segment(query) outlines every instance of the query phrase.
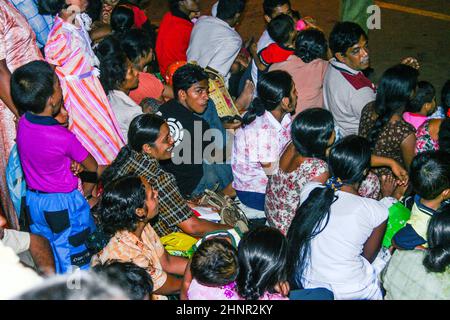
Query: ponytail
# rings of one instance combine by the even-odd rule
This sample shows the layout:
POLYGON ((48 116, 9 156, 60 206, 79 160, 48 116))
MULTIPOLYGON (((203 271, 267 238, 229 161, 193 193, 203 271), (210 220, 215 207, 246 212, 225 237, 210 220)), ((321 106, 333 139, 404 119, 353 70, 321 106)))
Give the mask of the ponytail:
POLYGON ((262 101, 259 97, 256 97, 252 102, 244 116, 242 121, 244 126, 248 125, 254 121, 257 117, 262 116, 265 112, 266 110, 264 105, 262 101))

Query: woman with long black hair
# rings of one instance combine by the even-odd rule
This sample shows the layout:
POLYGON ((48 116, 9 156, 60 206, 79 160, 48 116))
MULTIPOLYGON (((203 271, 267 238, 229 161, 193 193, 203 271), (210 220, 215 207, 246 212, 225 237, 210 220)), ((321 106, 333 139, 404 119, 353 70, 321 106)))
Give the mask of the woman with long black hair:
POLYGON ((327 288, 333 292, 335 299, 381 299, 382 297, 375 269, 371 264, 377 256, 386 227, 388 208, 376 200, 364 198, 358 195, 359 186, 367 174, 370 167, 371 151, 369 142, 364 138, 356 136, 348 136, 338 142, 332 147, 328 161, 330 176, 326 183, 312 182, 303 187, 300 197, 300 205, 290 227, 287 235, 289 244, 288 257, 288 273, 291 277, 292 286, 308 288, 327 288))

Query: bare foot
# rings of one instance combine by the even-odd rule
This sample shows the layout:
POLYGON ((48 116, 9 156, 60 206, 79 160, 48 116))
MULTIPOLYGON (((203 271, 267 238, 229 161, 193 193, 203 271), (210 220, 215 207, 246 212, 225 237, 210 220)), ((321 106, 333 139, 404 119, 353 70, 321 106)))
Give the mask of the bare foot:
POLYGON ((237 98, 235 103, 239 111, 242 112, 246 110, 252 101, 253 99, 253 95, 255 90, 255 86, 251 80, 247 80, 245 84, 244 88, 240 96, 237 98))
POLYGON ((381 192, 383 196, 383 197, 387 197, 392 196, 396 187, 396 183, 395 180, 392 175, 384 176, 383 174, 381 181, 381 192))

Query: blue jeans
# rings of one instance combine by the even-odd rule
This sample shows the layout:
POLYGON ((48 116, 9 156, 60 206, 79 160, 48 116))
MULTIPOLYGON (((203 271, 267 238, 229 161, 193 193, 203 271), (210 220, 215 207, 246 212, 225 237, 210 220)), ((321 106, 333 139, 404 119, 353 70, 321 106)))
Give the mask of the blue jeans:
POLYGON ((222 190, 227 186, 233 181, 233 177, 231 167, 231 165, 225 163, 221 164, 211 164, 203 163, 203 176, 195 189, 192 193, 193 198, 194 197, 203 193, 207 189, 213 189, 218 184, 218 190, 222 190))

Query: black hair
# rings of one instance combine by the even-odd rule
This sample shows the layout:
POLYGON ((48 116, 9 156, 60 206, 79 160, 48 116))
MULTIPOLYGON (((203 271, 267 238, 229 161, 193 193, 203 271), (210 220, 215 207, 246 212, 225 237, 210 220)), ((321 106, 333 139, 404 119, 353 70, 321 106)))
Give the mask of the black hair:
POLYGON ((447 80, 444 85, 441 91, 441 101, 442 109, 443 107, 446 116, 450 107, 450 80, 447 80))
POLYGON ((10 83, 11 96, 14 103, 21 113, 28 111, 39 114, 43 112, 46 106, 48 100, 54 93, 54 85, 57 78, 53 69, 46 61, 32 61, 16 69, 11 76, 10 83))
MULTIPOLYGON (((329 219, 331 204, 338 199, 333 188, 327 187, 317 187, 311 191, 308 197, 298 208, 288 231, 287 235, 289 247, 288 254, 288 274, 293 277, 290 280, 294 286, 301 286, 300 279, 302 273, 310 258, 311 243, 312 239, 323 231, 327 226, 329 219)), ((371 152, 369 143, 365 138, 354 135, 350 135, 337 142, 331 149, 328 161, 329 169, 331 177, 340 178, 343 184, 351 185, 357 183, 361 183, 365 177, 370 165, 371 152)))
POLYGON ((264 73, 259 76, 257 86, 258 97, 255 98, 252 102, 244 116, 242 121, 244 126, 253 122, 258 117, 263 115, 267 111, 272 111, 278 107, 284 97, 290 97, 291 91, 294 84, 291 76, 287 72, 279 70, 264 73))
POLYGON ((366 40, 368 39, 367 35, 363 29, 356 23, 350 22, 337 22, 333 28, 330 34, 329 39, 329 46, 334 56, 338 53, 345 55, 346 51, 353 46, 358 43, 362 35, 366 40))
POLYGON ((246 233, 241 240, 238 247, 238 254, 239 270, 236 282, 238 295, 247 300, 257 300, 263 296, 265 292, 274 293, 274 288, 279 282, 287 280, 286 268, 287 254, 287 242, 285 236, 278 230, 274 228, 265 226, 259 227, 246 233))
POLYGON ((204 241, 193 254, 190 267, 193 278, 197 280, 201 284, 208 286, 223 286, 232 282, 235 280, 239 269, 236 249, 226 240, 221 238, 213 238, 204 241))
POLYGON ((127 32, 123 34, 120 40, 122 49, 125 53, 130 61, 136 64, 139 59, 149 54, 153 47, 154 43, 151 36, 146 32, 142 30, 138 29, 132 29, 127 32))
POLYGON ((102 5, 102 1, 100 0, 89 0, 88 2, 88 6, 86 10, 86 12, 92 20, 93 22, 98 21, 101 19, 102 5))
POLYGON ((111 15, 111 19, 110 23, 113 33, 121 35, 129 30, 133 27, 134 23, 134 15, 133 10, 126 6, 118 5, 113 9, 111 15))
POLYGON ((101 180, 105 184, 111 181, 116 177, 118 168, 120 168, 124 162, 128 160, 132 155, 132 151, 140 153, 145 143, 154 147, 154 143, 159 136, 161 126, 166 122, 161 116, 154 114, 142 114, 135 117, 131 122, 128 131, 128 144, 122 148, 116 158, 104 171, 101 176, 101 180))
POLYGON ((271 20, 268 25, 267 30, 270 36, 277 44, 281 46, 285 44, 289 41, 291 33, 295 30, 295 23, 292 17, 286 14, 280 14, 271 20))
POLYGON ((430 220, 427 231, 427 241, 428 245, 423 262, 423 264, 428 271, 440 273, 445 272, 450 264, 450 209, 448 205, 442 209, 442 211, 435 214, 430 220))
POLYGON ((169 0, 168 3, 169 3, 169 7, 171 12, 174 13, 174 12, 179 10, 179 3, 184 0, 169 0))
POLYGON ((270 17, 272 17, 274 11, 276 7, 282 6, 286 4, 290 6, 288 7, 291 7, 291 4, 289 0, 264 0, 263 2, 263 6, 264 14, 270 17))
POLYGON ((76 282, 73 274, 69 273, 62 275, 58 275, 48 278, 44 281, 36 286, 18 296, 13 298, 15 300, 120 300, 127 299, 127 295, 119 288, 109 283, 97 275, 83 270, 76 275, 76 282))
POLYGON ((209 79, 208 75, 203 68, 197 65, 192 64, 188 63, 176 70, 174 74, 172 79, 173 87, 175 98, 178 98, 179 90, 187 91, 190 88, 196 83, 205 80, 209 79))
POLYGON ((56 15, 64 9, 68 7, 67 3, 66 5, 66 0, 42 0, 38 1, 38 10, 41 15, 50 15, 54 16, 56 15))
POLYGON ((446 152, 450 154, 450 118, 445 118, 440 125, 438 136, 438 140, 439 150, 446 152))
POLYGON ((328 47, 327 41, 325 36, 323 32, 319 30, 315 29, 307 29, 298 33, 295 45, 295 55, 302 59, 303 62, 308 63, 316 59, 320 58, 325 60, 327 55, 328 47))
POLYGON ((311 108, 303 111, 298 114, 293 121, 291 127, 291 131, 292 141, 299 154, 306 157, 325 159, 326 155, 325 154, 328 147, 328 142, 332 135, 334 130, 334 122, 332 114, 329 111, 322 108, 311 108))
POLYGON ((419 154, 412 160, 410 171, 410 180, 414 190, 419 196, 427 200, 432 200, 436 198, 446 189, 450 189, 450 155, 442 151, 428 151, 419 154))
POLYGON ((106 184, 98 207, 98 212, 100 224, 103 230, 107 235, 112 236, 118 231, 126 230, 131 231, 135 230, 140 219, 136 213, 136 209, 145 207, 144 206, 146 195, 145 187, 138 176, 125 176, 112 181, 106 184))
POLYGON ((150 297, 153 291, 153 282, 149 273, 143 268, 131 262, 124 262, 113 260, 103 264, 94 265, 91 270, 110 283, 120 288, 133 300, 143 300, 147 295, 150 297))
POLYGON ((395 113, 402 112, 410 100, 413 92, 416 88, 419 74, 417 70, 409 65, 399 64, 388 69, 384 72, 378 85, 376 98, 374 108, 377 115, 377 119, 375 123, 368 133, 367 137, 371 144, 374 149, 381 131, 395 113))
POLYGON ((421 110, 424 104, 432 102, 435 97, 436 93, 434 86, 430 82, 426 81, 419 81, 417 84, 417 89, 414 98, 410 100, 405 109, 405 111, 415 113, 419 113, 421 110))
POLYGON ((224 21, 229 20, 234 18, 236 14, 240 13, 244 10, 245 6, 245 1, 243 0, 219 0, 219 2, 217 8, 217 13, 216 17, 224 21))
POLYGON ((118 40, 115 35, 109 35, 102 40, 98 45, 96 49, 96 53, 100 63, 99 70, 100 68, 100 81, 104 89, 107 93, 113 90, 117 90, 125 80, 128 68, 127 61, 127 57, 123 51, 118 40))

